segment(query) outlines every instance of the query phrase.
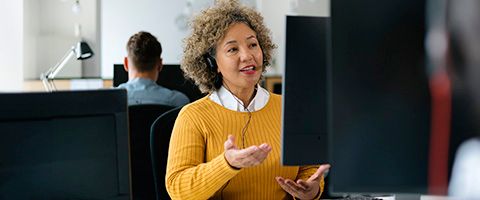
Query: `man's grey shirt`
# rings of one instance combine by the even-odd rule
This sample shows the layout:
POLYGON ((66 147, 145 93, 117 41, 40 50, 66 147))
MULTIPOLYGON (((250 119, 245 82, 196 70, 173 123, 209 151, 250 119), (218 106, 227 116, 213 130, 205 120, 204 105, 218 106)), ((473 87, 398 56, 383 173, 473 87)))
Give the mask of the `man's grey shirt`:
POLYGON ((178 106, 182 106, 190 102, 186 95, 178 91, 169 89, 159 85, 154 82, 153 80, 144 78, 134 78, 126 83, 120 84, 117 88, 124 88, 127 90, 128 98, 128 105, 151 104, 158 104, 172 106, 176 107, 178 106))

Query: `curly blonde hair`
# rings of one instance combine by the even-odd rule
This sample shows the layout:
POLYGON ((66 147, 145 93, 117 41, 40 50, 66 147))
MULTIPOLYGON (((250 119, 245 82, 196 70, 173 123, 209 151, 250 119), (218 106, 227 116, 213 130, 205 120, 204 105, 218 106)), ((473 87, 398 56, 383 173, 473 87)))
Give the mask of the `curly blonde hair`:
MULTIPOLYGON (((217 0, 214 6, 203 11, 195 17, 191 24, 192 31, 190 36, 184 39, 183 56, 181 63, 181 68, 184 72, 186 77, 192 79, 199 88, 201 92, 206 93, 214 91, 222 85, 217 82, 221 78, 217 72, 210 69, 205 60, 204 56, 208 54, 213 55, 217 42, 221 40, 225 35, 230 25, 237 23, 246 23, 252 30, 256 32, 259 44, 263 52, 264 66, 262 69, 264 73, 266 66, 270 65, 273 51, 277 46, 271 41, 270 30, 263 24, 263 17, 256 11, 252 8, 240 5, 237 0, 217 0)), ((263 78, 263 72, 261 78, 263 78)))

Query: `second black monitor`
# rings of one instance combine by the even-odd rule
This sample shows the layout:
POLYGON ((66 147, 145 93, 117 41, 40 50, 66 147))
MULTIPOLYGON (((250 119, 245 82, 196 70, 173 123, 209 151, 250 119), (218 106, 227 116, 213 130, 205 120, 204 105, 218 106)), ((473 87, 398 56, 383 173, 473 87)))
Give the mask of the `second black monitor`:
POLYGON ((283 119, 282 158, 283 164, 291 165, 318 164, 328 162, 332 165, 329 176, 328 192, 335 194, 388 193, 428 193, 430 125, 430 95, 425 63, 424 37, 425 33, 425 1, 411 0, 396 0, 381 2, 373 0, 360 1, 336 0, 331 3, 330 27, 327 18, 315 17, 287 17, 286 42, 286 64, 283 85, 283 119))
POLYGON ((286 49, 286 63, 282 86, 283 86, 282 147, 282 163, 285 165, 300 165, 325 163, 327 160, 327 150, 328 136, 327 131, 328 125, 327 110, 327 44, 329 17, 324 17, 287 16, 286 49))
POLYGON ((394 0, 386 1, 366 0, 362 1, 336 0, 331 3, 332 31, 332 117, 331 146, 332 168, 330 176, 330 191, 336 193, 427 193, 430 129, 430 98, 428 80, 425 65, 425 0, 394 0))

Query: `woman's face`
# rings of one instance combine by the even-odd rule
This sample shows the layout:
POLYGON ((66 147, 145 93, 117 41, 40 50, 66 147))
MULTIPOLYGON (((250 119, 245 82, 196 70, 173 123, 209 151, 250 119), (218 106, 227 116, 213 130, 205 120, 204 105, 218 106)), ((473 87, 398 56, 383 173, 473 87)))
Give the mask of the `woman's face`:
POLYGON ((247 25, 243 23, 235 23, 230 26, 225 35, 217 44, 216 49, 216 59, 218 68, 217 70, 223 75, 223 81, 231 91, 237 91, 253 89, 258 82, 262 73, 263 63, 263 54, 255 32, 247 25))

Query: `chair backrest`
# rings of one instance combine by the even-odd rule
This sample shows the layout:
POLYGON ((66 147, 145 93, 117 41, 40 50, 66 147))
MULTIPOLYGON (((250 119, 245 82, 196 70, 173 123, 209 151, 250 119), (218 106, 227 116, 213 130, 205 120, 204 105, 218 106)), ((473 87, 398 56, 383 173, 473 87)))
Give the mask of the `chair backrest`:
POLYGON ((155 198, 155 186, 152 169, 152 163, 150 155, 150 127, 157 118, 158 116, 176 107, 162 105, 133 105, 128 107, 129 113, 129 128, 130 132, 129 136, 130 150, 130 163, 132 195, 135 200, 149 200, 155 198))
POLYGON ((151 157, 156 190, 157 194, 157 200, 170 199, 165 186, 165 177, 169 146, 170 138, 173 127, 178 114, 182 107, 177 107, 163 114, 156 119, 151 128, 150 143, 151 153, 151 157))

